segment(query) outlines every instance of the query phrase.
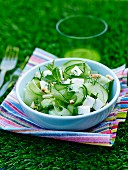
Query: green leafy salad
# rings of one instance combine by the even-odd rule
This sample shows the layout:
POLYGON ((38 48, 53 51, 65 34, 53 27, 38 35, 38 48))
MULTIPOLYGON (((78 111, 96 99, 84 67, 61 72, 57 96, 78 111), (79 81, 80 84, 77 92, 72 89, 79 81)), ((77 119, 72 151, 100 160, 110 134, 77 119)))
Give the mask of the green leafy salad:
POLYGON ((109 75, 104 76, 100 74, 96 71, 92 70, 91 69, 88 64, 81 60, 72 60, 65 63, 59 68, 55 65, 54 61, 46 66, 44 71, 39 70, 35 75, 31 81, 27 84, 24 95, 24 102, 33 109, 37 110, 37 111, 51 115, 62 116, 73 116, 77 115, 90 114, 94 111, 99 109, 106 105, 109 101, 108 97, 110 94, 113 81, 113 77, 109 75))

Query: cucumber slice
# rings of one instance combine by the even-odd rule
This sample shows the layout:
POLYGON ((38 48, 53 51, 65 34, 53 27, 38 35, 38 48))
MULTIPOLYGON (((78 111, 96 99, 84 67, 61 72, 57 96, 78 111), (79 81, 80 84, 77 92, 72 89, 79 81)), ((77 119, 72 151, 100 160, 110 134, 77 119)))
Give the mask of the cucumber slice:
POLYGON ((35 99, 40 98, 40 96, 34 93, 33 92, 29 87, 28 84, 24 95, 24 101, 29 107, 35 99))
POLYGON ((59 92, 59 90, 63 90, 67 88, 67 84, 54 84, 54 86, 59 92))
POLYGON ((41 104, 43 108, 45 108, 49 107, 53 105, 53 98, 49 99, 45 99, 41 101, 41 104))
POLYGON ((74 104, 76 107, 76 105, 80 105, 83 101, 85 97, 85 90, 82 86, 81 88, 80 86, 79 91, 80 92, 76 92, 75 95, 77 98, 74 104))
POLYGON ((101 85, 98 83, 93 84, 88 82, 86 82, 85 85, 87 89, 89 92, 90 93, 94 94, 92 95, 97 95, 98 98, 105 104, 107 102, 108 98, 108 93, 106 89, 101 85))
POLYGON ((111 80, 106 77, 102 75, 99 75, 101 76, 97 79, 100 84, 103 85, 109 83, 111 80))
POLYGON ((113 81, 114 80, 111 80, 106 77, 102 75, 100 75, 100 76, 97 80, 98 83, 101 84, 108 92, 110 89, 110 87, 113 81))
POLYGON ((71 112, 65 108, 63 107, 61 107, 61 111, 59 108, 55 107, 53 108, 55 109, 50 110, 49 113, 50 115, 61 116, 71 116, 71 112))
POLYGON ((51 88, 51 92, 56 99, 60 100, 65 102, 68 103, 68 101, 65 99, 64 95, 62 93, 64 93, 65 90, 60 91, 60 90, 58 91, 58 89, 57 90, 55 86, 51 88), (61 92, 63 92, 61 93, 61 92))
POLYGON ((55 98, 62 101, 66 103, 69 103, 70 98, 71 99, 75 92, 71 91, 68 90, 68 86, 64 84, 54 84, 54 85, 51 90, 52 93, 55 98))
POLYGON ((38 79, 33 79, 35 83, 38 87, 39 89, 40 87, 40 80, 38 79))
POLYGON ((73 104, 69 104, 67 107, 68 110, 73 114, 74 109, 74 105, 73 104))
POLYGON ((64 76, 64 80, 65 79, 71 78, 71 76, 75 77, 73 76, 78 77, 83 77, 91 75, 91 68, 87 65, 89 64, 83 63, 78 65, 77 65, 80 70, 81 70, 81 74, 79 76, 74 74, 72 71, 72 69, 76 66, 70 66, 66 68, 65 69, 63 72, 64 76))
POLYGON ((28 85, 31 91, 36 94, 38 95, 42 95, 43 94, 42 90, 37 86, 39 86, 38 83, 39 83, 38 80, 34 80, 34 79, 28 83, 28 85))
POLYGON ((111 80, 106 77, 102 75, 100 75, 100 76, 97 80, 98 83, 102 85, 102 86, 108 90, 109 86, 109 83, 113 80, 111 80))
POLYGON ((78 107, 74 106, 73 104, 69 104, 67 107, 67 109, 71 112, 72 116, 78 115, 78 107))
POLYGON ((68 67, 72 66, 73 67, 77 65, 85 63, 84 61, 80 60, 72 60, 70 61, 69 61, 63 64, 62 67, 61 67, 63 71, 68 67))

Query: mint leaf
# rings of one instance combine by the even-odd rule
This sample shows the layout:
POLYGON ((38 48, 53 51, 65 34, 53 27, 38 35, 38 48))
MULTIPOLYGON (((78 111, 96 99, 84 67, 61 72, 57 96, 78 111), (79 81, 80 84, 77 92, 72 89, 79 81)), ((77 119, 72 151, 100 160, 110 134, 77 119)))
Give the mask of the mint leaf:
POLYGON ((52 72, 55 67, 56 67, 55 64, 54 59, 53 62, 50 64, 49 64, 46 66, 45 67, 52 72))
POLYGON ((46 75, 48 76, 44 77, 44 81, 48 82, 49 83, 55 82, 56 80, 53 75, 46 75))
POLYGON ((55 67, 52 72, 53 77, 54 77, 57 82, 61 82, 61 75, 59 69, 60 68, 55 67))

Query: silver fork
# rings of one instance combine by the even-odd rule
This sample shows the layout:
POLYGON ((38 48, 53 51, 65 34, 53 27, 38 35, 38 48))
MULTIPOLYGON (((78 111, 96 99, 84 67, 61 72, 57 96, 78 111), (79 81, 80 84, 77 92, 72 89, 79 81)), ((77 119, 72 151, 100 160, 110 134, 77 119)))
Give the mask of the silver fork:
POLYGON ((12 87, 14 85, 21 74, 23 70, 29 59, 29 56, 27 56, 25 60, 21 65, 21 66, 14 71, 10 77, 10 80, 5 83, 0 90, 0 97, 4 95, 7 90, 8 89, 12 87))
POLYGON ((6 49, 4 58, 3 59, 0 66, 1 71, 0 76, 0 87, 1 87, 4 81, 4 79, 6 72, 11 70, 14 69, 17 63, 18 56, 19 52, 19 48, 18 47, 14 47, 8 46, 6 49))

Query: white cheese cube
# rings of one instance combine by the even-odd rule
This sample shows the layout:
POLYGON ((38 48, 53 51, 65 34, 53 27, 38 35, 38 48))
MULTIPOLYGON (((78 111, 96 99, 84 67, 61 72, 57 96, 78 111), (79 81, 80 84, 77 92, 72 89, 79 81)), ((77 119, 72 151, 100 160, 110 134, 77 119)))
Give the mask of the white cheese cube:
POLYGON ((82 79, 78 78, 74 78, 72 79, 71 80, 72 84, 71 85, 72 90, 76 92, 79 92, 79 88, 82 87, 83 83, 84 85, 84 79, 80 78, 82 79))
POLYGON ((94 109, 97 110, 104 106, 104 104, 98 97, 95 101, 94 105, 93 106, 94 109))
POLYGON ((78 66, 75 66, 71 71, 74 75, 79 76, 82 72, 79 68, 78 66))
POLYGON ((41 83, 40 84, 41 90, 48 87, 48 83, 43 80, 39 82, 41 83))
POLYGON ((70 81, 72 80, 68 79, 62 83, 65 84, 70 84, 70 81))
POLYGON ((78 115, 82 115, 85 114, 90 113, 90 106, 78 106, 78 115))
POLYGON ((91 97, 88 95, 87 96, 83 103, 83 106, 90 106, 90 108, 92 108, 95 102, 95 99, 91 97))
POLYGON ((43 72, 43 76, 46 77, 48 75, 52 75, 52 72, 50 70, 46 70, 43 72))

